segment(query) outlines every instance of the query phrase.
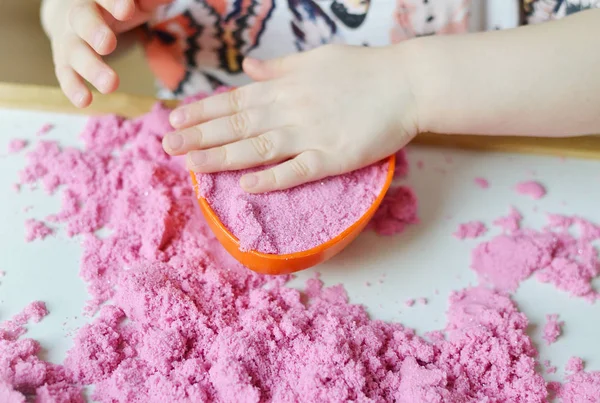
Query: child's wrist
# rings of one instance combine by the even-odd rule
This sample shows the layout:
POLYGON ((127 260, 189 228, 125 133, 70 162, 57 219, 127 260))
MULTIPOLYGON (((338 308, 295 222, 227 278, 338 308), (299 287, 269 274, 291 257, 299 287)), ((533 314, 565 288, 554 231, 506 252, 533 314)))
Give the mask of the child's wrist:
POLYGON ((399 104, 399 108, 405 106, 405 102, 407 95, 410 99, 413 106, 414 121, 416 126, 416 133, 425 131, 426 123, 426 117, 423 112, 424 109, 421 100, 423 83, 422 74, 418 67, 419 63, 420 65, 418 48, 422 45, 415 43, 417 40, 409 40, 384 48, 386 55, 380 63, 389 68, 384 70, 389 73, 384 76, 390 91, 397 92, 399 104))
POLYGON ((450 61, 446 59, 447 55, 440 51, 439 40, 445 38, 435 37, 423 37, 405 41, 396 45, 397 65, 402 66, 411 92, 414 99, 418 132, 440 132, 440 118, 434 110, 433 106, 440 103, 439 96, 451 97, 451 94, 440 94, 441 83, 445 80, 451 79, 448 75, 450 61))

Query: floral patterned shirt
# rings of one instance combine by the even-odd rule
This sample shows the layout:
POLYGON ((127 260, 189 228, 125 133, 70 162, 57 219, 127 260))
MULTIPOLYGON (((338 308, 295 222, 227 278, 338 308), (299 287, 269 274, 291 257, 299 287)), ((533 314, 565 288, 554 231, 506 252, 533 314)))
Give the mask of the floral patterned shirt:
POLYGON ((537 23, 558 18, 590 7, 600 7, 600 0, 486 0, 485 8, 481 6, 483 1, 457 0, 175 0, 170 4, 160 7, 147 25, 144 45, 149 64, 157 78, 160 98, 182 97, 223 85, 239 86, 248 82, 240 65, 244 57, 269 58, 280 57, 293 52, 309 50, 328 43, 340 43, 369 46, 381 46, 420 36, 459 33, 473 30, 509 28, 517 25, 520 11, 524 12, 527 23, 537 23))

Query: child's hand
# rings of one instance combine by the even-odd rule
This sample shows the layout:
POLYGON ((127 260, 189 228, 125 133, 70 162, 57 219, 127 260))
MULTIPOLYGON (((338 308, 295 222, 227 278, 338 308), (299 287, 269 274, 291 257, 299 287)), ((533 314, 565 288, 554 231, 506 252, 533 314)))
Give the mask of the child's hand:
POLYGON ((177 108, 170 115, 171 124, 178 130, 163 138, 163 148, 171 155, 187 154, 187 168, 197 172, 207 173, 228 170, 236 170, 274 163, 279 165, 241 177, 241 186, 248 192, 256 193, 289 188, 326 177, 345 173, 368 165, 395 153, 414 137, 418 130, 417 110, 408 75, 403 67, 406 62, 398 48, 374 48, 339 46, 326 46, 309 52, 271 61, 244 60, 244 70, 256 83, 191 104, 177 108))
POLYGON ((107 55, 115 50, 117 42, 117 35, 142 24, 149 18, 150 12, 160 5, 172 1, 165 0, 45 0, 42 16, 45 28, 51 42, 56 75, 62 90, 76 107, 87 107, 92 101, 91 93, 84 83, 84 78, 102 93, 110 93, 118 87, 118 75, 99 57, 107 55))

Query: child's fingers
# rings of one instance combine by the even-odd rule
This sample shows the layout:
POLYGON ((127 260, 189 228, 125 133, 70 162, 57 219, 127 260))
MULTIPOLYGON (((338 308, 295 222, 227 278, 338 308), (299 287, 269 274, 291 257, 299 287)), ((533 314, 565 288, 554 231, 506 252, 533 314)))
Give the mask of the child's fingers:
POLYGON ((135 8, 136 8, 134 0, 95 0, 95 2, 107 11, 117 20, 122 21, 126 21, 132 18, 135 12, 135 8))
POLYGON ((173 127, 179 129, 190 127, 210 120, 232 115, 240 112, 246 109, 260 107, 268 104, 276 100, 276 89, 272 82, 266 82, 264 83, 256 83, 247 85, 227 92, 212 96, 196 102, 176 108, 170 115, 170 122, 173 127))
MULTIPOLYGON (((110 14, 114 17, 116 21, 112 21, 108 24, 114 31, 117 34, 128 31, 143 24, 152 18, 153 13, 158 6, 170 3, 175 0, 151 0, 147 1, 141 0, 124 0, 133 6, 132 11, 126 17, 122 18, 117 17, 114 13, 110 14)), ((105 8, 104 3, 111 3, 112 0, 95 0, 105 8)), ((113 0, 119 2, 120 0, 113 0)), ((110 7, 108 4, 106 7, 110 7)))
POLYGON ((207 173, 225 171, 244 169, 266 164, 279 162, 296 155, 300 152, 299 148, 293 140, 296 136, 288 132, 293 129, 287 129, 276 130, 268 132, 259 136, 222 146, 200 151, 192 151, 187 154, 187 165, 189 169, 195 172, 207 173))
POLYGON ((76 107, 82 108, 87 107, 90 103, 92 98, 91 93, 79 75, 69 66, 56 67, 56 77, 63 92, 76 107))
POLYGON ((112 52, 116 47, 116 37, 106 22, 102 17, 97 6, 94 2, 81 2, 74 6, 69 13, 69 21, 71 26, 75 33, 94 49, 99 55, 106 55, 112 52))
POLYGON ((320 152, 316 151, 306 151, 294 158, 269 169, 254 173, 244 175, 240 181, 240 186, 246 191, 250 193, 260 193, 287 189, 310 182, 322 179, 335 173, 327 172, 326 160, 320 152))
POLYGON ((217 119, 169 134, 163 140, 163 148, 171 155, 181 155, 193 150, 200 150, 220 146, 253 137, 274 129, 290 125, 293 121, 286 109, 282 112, 280 107, 276 107, 272 105, 265 108, 257 108, 249 109, 233 115, 217 119))
POLYGON ((100 92, 105 94, 114 91, 118 85, 118 75, 105 63, 101 59, 97 54, 83 42, 73 44, 75 47, 70 55, 69 60, 70 64, 78 74, 97 88, 100 92))

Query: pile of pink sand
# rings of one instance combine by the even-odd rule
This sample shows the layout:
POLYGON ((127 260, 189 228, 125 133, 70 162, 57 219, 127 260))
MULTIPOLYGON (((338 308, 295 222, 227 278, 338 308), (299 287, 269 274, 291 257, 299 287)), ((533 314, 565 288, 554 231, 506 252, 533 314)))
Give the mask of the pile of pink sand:
POLYGON ((533 199, 536 200, 540 199, 546 195, 546 190, 544 186, 540 183, 536 181, 524 181, 519 183, 515 186, 515 190, 520 194, 528 196, 533 199))
POLYGON ((484 178, 480 177, 478 177, 474 179, 475 184, 482 189, 486 189, 490 187, 490 184, 488 180, 484 178))
POLYGON ((487 227, 483 222, 479 221, 469 221, 469 222, 461 224, 453 234, 457 238, 462 240, 467 239, 471 239, 480 237, 484 235, 487 231, 487 227))
POLYGON ((405 230, 407 226, 418 223, 417 206, 417 199, 412 189, 406 186, 397 186, 389 189, 379 208, 375 213, 368 227, 380 235, 389 236, 401 233, 405 230))
POLYGON ((50 123, 45 123, 47 124, 42 125, 35 135, 40 136, 46 135, 49 132, 54 128, 54 125, 50 123))
POLYGON ((562 327, 564 326, 564 322, 558 320, 558 314, 550 314, 546 316, 546 324, 544 325, 543 334, 542 338, 545 340, 548 345, 555 343, 560 335, 562 334, 562 327))
POLYGON ((26 140, 20 139, 14 139, 9 142, 8 149, 8 153, 10 154, 14 154, 19 152, 25 148, 26 146, 27 148, 28 143, 26 140))
POLYGON ((600 295, 592 286, 592 280, 600 274, 600 262, 597 250, 593 243, 600 239, 600 226, 578 217, 571 217, 556 215, 549 215, 549 226, 541 231, 529 229, 520 229, 520 214, 513 208, 510 219, 502 219, 501 223, 506 229, 511 228, 506 233, 480 245, 473 252, 472 267, 478 274, 481 280, 501 290, 512 291, 516 290, 520 282, 535 274, 536 279, 545 283, 549 283, 573 296, 595 301, 600 295), (577 231, 571 231, 572 227, 576 227, 577 231))
POLYGON ((28 219, 25 223, 25 238, 26 242, 30 242, 38 239, 43 240, 48 236, 53 234, 53 229, 49 227, 43 222, 38 220, 32 219, 28 219))
POLYGON ((41 347, 37 341, 20 337, 27 332, 25 326, 29 321, 37 323, 48 313, 44 304, 40 300, 32 303, 12 319, 0 324, 0 403, 26 403, 25 395, 35 395, 37 403, 75 403, 84 402, 80 386, 75 384, 64 367, 46 362, 38 357, 41 347))
MULTIPOLYGON (((260 276, 242 267, 225 253, 202 220, 182 161, 168 157, 161 149, 161 136, 170 129, 166 110, 157 105, 149 115, 132 120, 109 117, 91 119, 82 136, 85 150, 62 149, 54 142, 42 142, 28 155, 29 163, 20 176, 24 184, 40 181, 50 193, 61 187, 63 208, 47 220, 64 226, 68 235, 81 235, 84 241, 80 275, 88 285, 90 300, 86 310, 99 316, 79 330, 63 365, 50 364, 38 358, 39 343, 21 336, 27 319, 37 320, 45 314, 45 307, 37 302, 0 329, 0 402, 24 402, 24 394, 37 396, 38 402, 81 402, 81 386, 94 385, 93 398, 101 402, 195 401, 244 402, 283 401, 381 401, 430 402, 503 401, 545 402, 549 388, 565 402, 584 401, 584 396, 599 396, 600 380, 598 373, 575 372, 565 385, 547 384, 535 369, 537 352, 526 332, 528 321, 505 293, 478 286, 459 291, 450 296, 447 325, 442 331, 429 333, 426 340, 400 324, 370 320, 363 307, 349 304, 342 286, 324 288, 318 279, 310 280, 302 292, 284 286, 287 278, 260 276), (102 238, 94 233, 102 227, 111 230, 102 238)), ((574 265, 581 269, 568 271, 564 279, 580 276, 584 286, 593 273, 585 271, 594 260, 584 241, 595 237, 596 226, 564 218, 553 225, 582 224, 583 235, 572 239, 559 230, 536 231, 516 229, 486 244, 476 251, 472 264, 485 280, 509 290, 533 272, 545 273, 553 283, 554 265, 574 265), (576 259, 570 254, 575 241, 585 252, 576 259), (500 266, 497 259, 511 253, 508 266, 500 266), (511 280, 505 282, 491 271, 494 267, 511 280)), ((395 218, 394 229, 416 220, 412 192, 405 188, 392 192, 379 219, 395 218)), ((585 287, 575 295, 595 295, 585 287)))

